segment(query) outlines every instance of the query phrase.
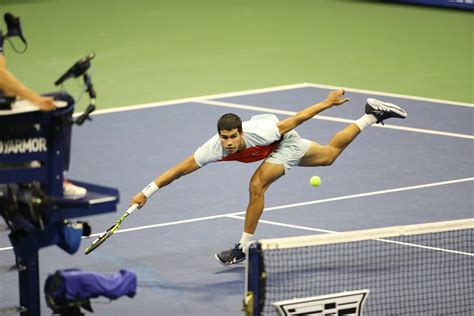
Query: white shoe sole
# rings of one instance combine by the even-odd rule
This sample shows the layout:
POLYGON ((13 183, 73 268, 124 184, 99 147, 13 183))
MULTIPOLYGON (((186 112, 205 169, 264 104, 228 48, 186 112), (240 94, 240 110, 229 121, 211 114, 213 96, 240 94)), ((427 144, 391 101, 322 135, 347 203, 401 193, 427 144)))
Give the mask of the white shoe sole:
POLYGON ((388 109, 405 118, 407 117, 407 112, 403 109, 397 105, 381 101, 376 99, 371 98, 367 98, 367 103, 372 107, 378 110, 383 110, 384 108, 388 108, 388 109))
POLYGON ((228 264, 227 264, 223 262, 218 258, 217 254, 214 255, 216 256, 214 256, 219 263, 224 266, 228 268, 235 266, 240 266, 244 264, 245 264, 245 260, 242 261, 238 263, 228 264))

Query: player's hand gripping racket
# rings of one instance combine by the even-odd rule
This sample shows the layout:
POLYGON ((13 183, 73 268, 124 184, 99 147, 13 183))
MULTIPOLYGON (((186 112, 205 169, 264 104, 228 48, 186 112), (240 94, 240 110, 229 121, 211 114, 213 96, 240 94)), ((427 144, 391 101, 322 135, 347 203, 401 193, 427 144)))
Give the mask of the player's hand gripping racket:
POLYGON ((138 208, 138 204, 132 204, 127 210, 113 225, 92 242, 92 244, 85 249, 85 253, 86 255, 93 251, 94 250, 104 242, 112 235, 117 231, 119 227, 128 215, 129 215, 133 212, 138 208))

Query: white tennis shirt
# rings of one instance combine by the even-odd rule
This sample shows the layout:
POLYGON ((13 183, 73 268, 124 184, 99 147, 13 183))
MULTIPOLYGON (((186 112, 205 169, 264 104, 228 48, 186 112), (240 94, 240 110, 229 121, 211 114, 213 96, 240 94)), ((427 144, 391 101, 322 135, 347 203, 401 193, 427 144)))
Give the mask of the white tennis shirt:
POLYGON ((224 161, 238 161, 248 163, 264 159, 274 151, 279 143, 281 136, 277 124, 279 121, 275 115, 271 114, 253 115, 250 120, 242 123, 243 139, 246 147, 243 151, 229 155, 222 145, 219 134, 215 135, 196 150, 194 154, 194 158, 197 164, 201 167, 211 162, 224 161))

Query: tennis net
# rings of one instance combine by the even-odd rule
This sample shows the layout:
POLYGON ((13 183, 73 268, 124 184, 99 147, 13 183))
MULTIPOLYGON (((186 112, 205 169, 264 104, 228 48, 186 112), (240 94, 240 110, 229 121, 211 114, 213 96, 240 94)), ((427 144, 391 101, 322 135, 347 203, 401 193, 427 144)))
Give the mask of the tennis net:
MULTIPOLYGON (((299 298, 314 297, 360 290, 369 290, 363 309, 365 315, 474 315, 474 219, 392 227, 340 233, 262 240, 251 245, 246 266, 246 290, 244 304, 253 315, 268 314, 277 314, 274 303, 299 298)), ((316 310, 312 315, 343 315, 335 301, 316 310), (323 310, 325 306, 331 310, 323 310)), ((299 315, 312 314, 308 311, 299 315)))

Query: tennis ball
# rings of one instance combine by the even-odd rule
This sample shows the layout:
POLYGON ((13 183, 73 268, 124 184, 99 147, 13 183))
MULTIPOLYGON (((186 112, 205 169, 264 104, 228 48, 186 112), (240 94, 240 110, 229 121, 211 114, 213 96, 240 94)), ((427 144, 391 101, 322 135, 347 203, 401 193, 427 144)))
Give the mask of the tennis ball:
POLYGON ((314 176, 310 178, 310 184, 314 187, 316 187, 320 185, 321 183, 321 178, 318 176, 314 176))

